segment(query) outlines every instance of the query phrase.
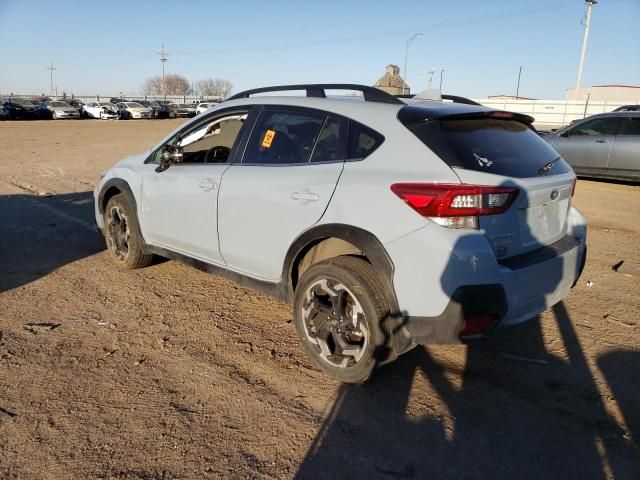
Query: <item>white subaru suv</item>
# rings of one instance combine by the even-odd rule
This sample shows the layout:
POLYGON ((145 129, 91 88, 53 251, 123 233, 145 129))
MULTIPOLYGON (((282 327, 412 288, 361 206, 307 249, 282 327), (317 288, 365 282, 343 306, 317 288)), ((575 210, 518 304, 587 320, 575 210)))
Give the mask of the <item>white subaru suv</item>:
POLYGON ((532 117, 487 108, 454 96, 454 104, 440 101, 403 101, 377 89, 356 85, 334 84, 269 87, 242 92, 181 126, 152 149, 118 162, 95 188, 95 215, 113 260, 125 269, 148 266, 154 254, 180 260, 293 304, 296 330, 306 352, 323 371, 349 384, 367 380, 376 365, 386 363, 419 344, 466 342, 488 336, 497 327, 523 322, 563 299, 580 276, 586 257, 586 226, 584 216, 571 204, 576 178, 570 166, 531 128, 532 117), (330 98, 326 90, 359 90, 361 97, 330 98), (286 91, 306 91, 306 96, 255 94, 286 91))

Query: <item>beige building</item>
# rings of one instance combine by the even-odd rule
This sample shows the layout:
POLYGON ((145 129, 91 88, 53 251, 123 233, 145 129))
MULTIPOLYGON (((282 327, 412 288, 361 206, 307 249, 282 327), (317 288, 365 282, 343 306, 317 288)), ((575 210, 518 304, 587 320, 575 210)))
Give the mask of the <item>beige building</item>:
POLYGON ((410 88, 404 81, 400 75, 400 68, 396 65, 391 64, 386 67, 386 72, 373 86, 390 94, 394 95, 398 95, 410 92, 410 88))
POLYGON ((595 86, 581 88, 576 92, 575 88, 567 90, 567 100, 579 100, 583 101, 589 98, 589 101, 601 101, 623 103, 640 103, 640 86, 618 85, 599 85, 595 86))

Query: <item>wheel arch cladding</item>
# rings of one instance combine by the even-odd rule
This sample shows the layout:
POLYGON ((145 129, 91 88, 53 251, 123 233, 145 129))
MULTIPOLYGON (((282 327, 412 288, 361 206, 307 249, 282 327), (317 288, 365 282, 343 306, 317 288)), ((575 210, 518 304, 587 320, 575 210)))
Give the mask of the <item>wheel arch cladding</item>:
POLYGON ((135 211, 137 214, 137 205, 135 197, 129 185, 125 180, 118 178, 113 178, 106 182, 101 189, 98 199, 98 204, 100 215, 104 214, 105 209, 109 199, 118 194, 123 193, 128 196, 133 205, 135 211))
POLYGON ((283 270, 283 278, 287 280, 289 293, 291 299, 300 275, 312 265, 320 261, 342 255, 360 255, 366 257, 379 275, 393 311, 398 312, 398 305, 393 284, 394 265, 384 247, 374 234, 360 228, 343 224, 325 224, 310 229, 301 234, 291 245, 286 255, 283 270))

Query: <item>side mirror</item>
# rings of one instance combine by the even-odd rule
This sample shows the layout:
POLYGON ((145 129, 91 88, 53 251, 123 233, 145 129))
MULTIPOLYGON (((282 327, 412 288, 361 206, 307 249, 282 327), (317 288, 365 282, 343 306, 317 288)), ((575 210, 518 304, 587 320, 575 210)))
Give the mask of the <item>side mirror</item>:
POLYGON ((570 135, 569 131, 566 131, 559 135, 562 137, 565 137, 566 138, 570 136, 570 135))
POLYGON ((160 164, 155 171, 159 173, 164 171, 168 169, 172 164, 177 164, 183 162, 183 149, 181 146, 173 145, 165 145, 163 148, 160 164))

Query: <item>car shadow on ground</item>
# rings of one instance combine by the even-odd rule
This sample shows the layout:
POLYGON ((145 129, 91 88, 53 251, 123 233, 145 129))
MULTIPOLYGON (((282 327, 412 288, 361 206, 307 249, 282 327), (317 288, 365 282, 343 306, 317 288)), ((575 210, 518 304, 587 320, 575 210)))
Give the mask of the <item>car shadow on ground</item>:
POLYGON ((44 196, 21 194, 0 196, 0 217, 1 221, 0 246, 0 292, 16 288, 43 277, 62 266, 97 253, 105 248, 104 240, 96 230, 93 211, 93 193, 88 191, 84 192, 44 196))
POLYGON ((296 475, 299 479, 338 478, 551 478, 640 478, 638 373, 640 369, 640 352, 620 351, 605 355, 599 362, 624 414, 629 431, 623 430, 607 411, 566 308, 561 302, 552 308, 562 344, 555 347, 566 352, 566 357, 555 356, 545 346, 539 317, 523 325, 498 331, 494 337, 482 345, 470 346, 417 348, 394 363, 382 368, 370 382, 362 386, 342 385, 326 420, 296 475), (466 349, 466 361, 463 368, 449 357, 459 358, 458 349, 466 349))

